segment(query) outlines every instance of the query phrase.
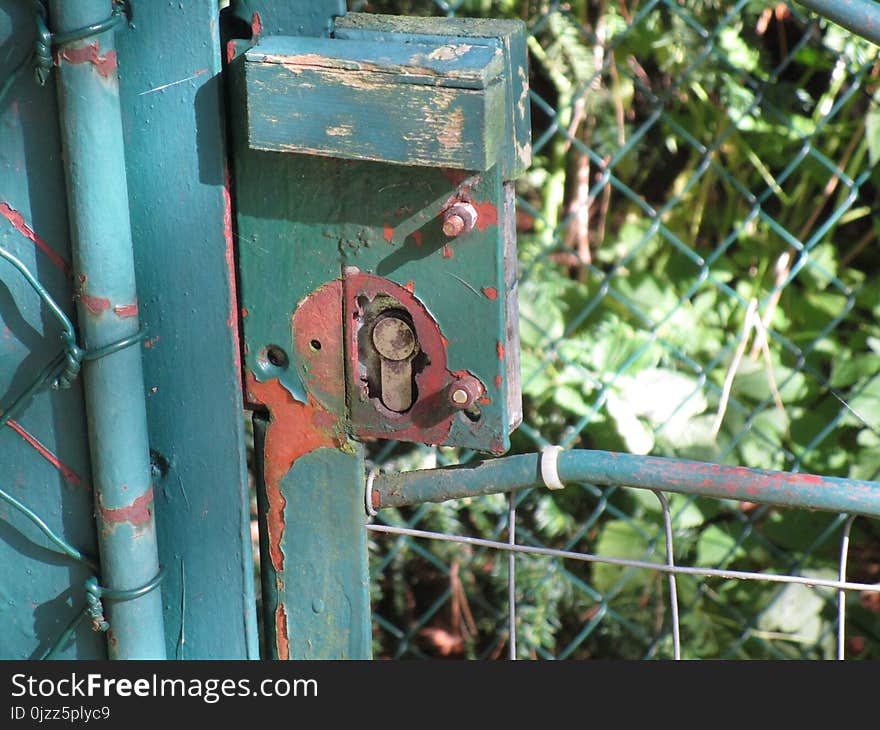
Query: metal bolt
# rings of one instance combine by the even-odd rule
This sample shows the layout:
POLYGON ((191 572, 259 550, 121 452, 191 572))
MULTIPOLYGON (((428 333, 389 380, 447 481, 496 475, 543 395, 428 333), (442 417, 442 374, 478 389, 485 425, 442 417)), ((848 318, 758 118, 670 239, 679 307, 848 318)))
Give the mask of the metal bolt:
POLYGON ((451 206, 444 212, 442 230, 446 236, 454 238, 473 229, 477 221, 478 214, 473 205, 467 202, 457 202, 451 206))
POLYGON ((453 408, 460 410, 464 410, 470 408, 483 394, 485 390, 483 386, 477 378, 471 375, 467 374, 459 377, 451 385, 448 391, 448 395, 449 401, 453 408))
POLYGON ((458 405, 465 405, 470 398, 469 394, 464 389, 458 388, 453 391, 451 398, 453 402, 458 405))

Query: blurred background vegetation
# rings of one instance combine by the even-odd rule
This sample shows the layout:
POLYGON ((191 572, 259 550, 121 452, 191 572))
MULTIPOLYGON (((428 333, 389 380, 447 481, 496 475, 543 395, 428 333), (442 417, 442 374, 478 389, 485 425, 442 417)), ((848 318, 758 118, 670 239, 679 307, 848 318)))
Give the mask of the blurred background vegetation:
MULTIPOLYGON (((880 324, 877 175, 880 141, 877 47, 789 3, 718 0, 600 0, 562 3, 530 0, 373 0, 350 3, 351 11, 518 18, 529 26, 534 164, 517 184, 524 423, 514 436, 514 451, 533 451, 549 443, 871 479, 880 476, 880 324)), ((499 658, 507 655, 507 558, 485 550, 373 534, 371 538, 376 657, 499 658)), ((672 656, 667 581, 660 573, 521 555, 517 562, 517 652, 523 658, 666 658, 672 656)), ((835 655, 836 593, 811 588, 683 576, 677 580, 685 658, 821 658, 835 655)), ((836 577, 844 516, 674 495, 671 499, 677 564, 836 577)), ((536 491, 517 494, 517 540, 527 544, 655 561, 665 558, 660 503, 648 492, 583 484, 555 493, 536 491)), ((508 497, 498 496, 381 512, 380 522, 506 540, 508 497)), ((880 596, 853 594, 847 610, 847 657, 880 657, 880 596)), ((473 460, 471 453, 401 444, 372 444, 371 461, 382 468, 415 468, 473 460)), ((853 526, 848 578, 880 581, 879 525, 859 518, 853 526)))

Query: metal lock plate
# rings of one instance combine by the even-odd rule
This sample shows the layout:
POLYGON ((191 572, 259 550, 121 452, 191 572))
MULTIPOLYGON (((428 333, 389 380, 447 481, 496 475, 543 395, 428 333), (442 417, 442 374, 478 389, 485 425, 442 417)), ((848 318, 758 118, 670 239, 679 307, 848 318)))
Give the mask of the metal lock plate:
MULTIPOLYGON (((246 98, 245 139, 236 150, 237 206, 244 330, 250 399, 277 412, 283 404, 265 401, 272 380, 338 437, 390 438, 503 453, 509 447, 509 433, 521 420, 516 309, 516 255, 511 160, 522 159, 502 132, 513 127, 508 48, 502 38, 410 37, 382 35, 371 39, 269 38, 247 52, 237 79, 238 93, 246 98)), ((508 37, 522 32, 519 23, 507 23, 508 37)))

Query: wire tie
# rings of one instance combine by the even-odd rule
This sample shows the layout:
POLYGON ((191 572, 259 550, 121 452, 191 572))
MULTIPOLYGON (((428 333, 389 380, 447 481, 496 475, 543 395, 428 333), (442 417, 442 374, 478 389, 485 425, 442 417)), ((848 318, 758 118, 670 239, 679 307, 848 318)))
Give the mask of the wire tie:
POLYGON ((60 33, 51 33, 48 27, 47 12, 41 2, 34 2, 35 13, 36 35, 33 53, 36 77, 39 84, 44 86, 54 64, 51 48, 94 37, 114 29, 125 21, 130 21, 130 9, 127 0, 114 0, 110 15, 105 19, 90 25, 60 33))
POLYGON ((564 450, 563 447, 556 445, 548 445, 543 448, 541 452, 541 476, 544 483, 545 487, 551 490, 562 490, 566 485, 560 480, 558 470, 558 462, 559 454, 564 450))
POLYGON ((92 622, 93 631, 106 632, 111 627, 105 617, 102 599, 120 602, 130 601, 141 597, 151 592, 160 586, 164 579, 164 568, 160 567, 156 575, 148 583, 133 589, 120 590, 107 588, 100 585, 96 576, 89 577, 85 582, 87 606, 87 612, 92 622))
POLYGON ((366 480, 365 495, 365 504, 366 510, 369 516, 374 517, 379 513, 373 506, 372 502, 373 484, 378 471, 377 469, 372 469, 367 476, 366 480))

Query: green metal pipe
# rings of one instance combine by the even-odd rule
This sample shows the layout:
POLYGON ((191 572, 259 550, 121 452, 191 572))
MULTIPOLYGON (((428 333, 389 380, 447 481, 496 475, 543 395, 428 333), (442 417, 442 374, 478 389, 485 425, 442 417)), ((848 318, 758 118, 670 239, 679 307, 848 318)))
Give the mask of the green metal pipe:
POLYGON ((822 15, 843 27, 864 38, 880 46, 880 3, 869 0, 796 0, 802 5, 822 15))
MULTIPOLYGON (((139 324, 114 36, 112 29, 53 48, 57 66, 57 85, 80 330, 85 350, 99 350, 139 334, 139 324)), ((159 572, 141 356, 136 345, 84 363, 83 373, 101 567, 101 583, 108 588, 108 655, 114 659, 165 659, 165 640, 160 590, 154 589, 133 600, 113 601, 111 595, 151 585, 159 572)), ((103 23, 114 9, 110 0, 51 0, 50 21, 53 32, 61 35, 103 23)))
MULTIPOLYGON (((559 453, 557 465, 559 477, 564 484, 581 482, 608 486, 615 485, 785 506, 851 513, 875 517, 880 516, 880 483, 859 480, 725 466, 701 462, 600 451, 574 450, 559 453)), ((472 465, 376 476, 372 484, 371 501, 374 509, 394 507, 509 491, 543 485, 540 454, 527 454, 494 459, 472 465)))

